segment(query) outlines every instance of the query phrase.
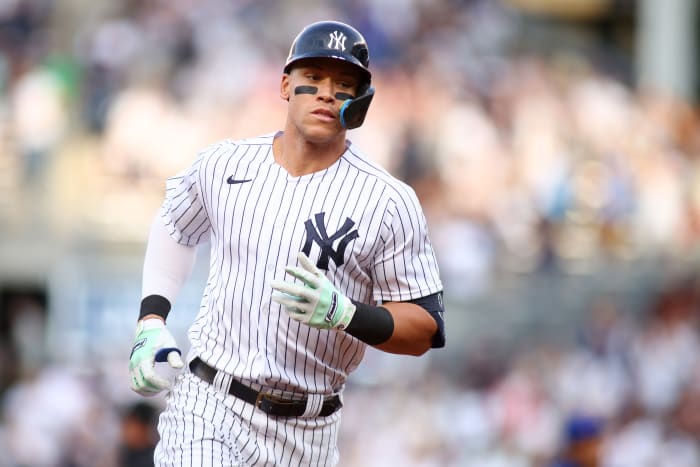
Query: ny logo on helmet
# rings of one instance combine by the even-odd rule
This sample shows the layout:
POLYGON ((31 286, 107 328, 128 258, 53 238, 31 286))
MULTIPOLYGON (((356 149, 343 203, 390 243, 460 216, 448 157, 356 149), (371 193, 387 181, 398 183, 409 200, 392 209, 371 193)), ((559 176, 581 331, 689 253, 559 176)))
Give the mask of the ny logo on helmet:
POLYGON ((332 49, 345 51, 345 45, 346 37, 343 33, 336 30, 332 33, 329 33, 330 39, 328 44, 328 48, 332 48, 332 49))

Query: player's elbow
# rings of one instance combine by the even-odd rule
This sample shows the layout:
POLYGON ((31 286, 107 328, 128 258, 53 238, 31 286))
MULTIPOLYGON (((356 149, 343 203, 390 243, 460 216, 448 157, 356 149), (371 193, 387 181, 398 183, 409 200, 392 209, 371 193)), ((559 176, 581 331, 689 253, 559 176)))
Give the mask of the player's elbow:
POLYGON ((438 332, 436 323, 430 317, 429 320, 425 326, 421 327, 412 338, 410 344, 407 345, 410 349, 408 355, 419 356, 426 354, 432 347, 434 335, 438 332))
POLYGON ((431 346, 431 342, 432 341, 428 340, 426 341, 422 341, 417 344, 412 350, 413 350, 410 354, 410 355, 417 356, 421 356, 428 352, 430 350, 431 346))
POLYGON ((376 348, 385 352, 413 356, 420 356, 426 353, 431 347, 431 340, 416 339, 408 340, 403 340, 394 338, 383 344, 377 345, 376 348))
POLYGON ((428 345, 424 345, 423 343, 409 347, 405 353, 407 355, 419 357, 427 353, 430 349, 431 347, 429 342, 428 345))

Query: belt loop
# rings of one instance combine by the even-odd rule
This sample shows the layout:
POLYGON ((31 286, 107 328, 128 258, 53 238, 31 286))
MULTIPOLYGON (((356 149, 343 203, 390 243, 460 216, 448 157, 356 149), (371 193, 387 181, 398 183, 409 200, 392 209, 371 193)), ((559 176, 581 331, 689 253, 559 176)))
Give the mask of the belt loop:
POLYGON ((300 416, 303 418, 310 418, 317 417, 321 412, 325 399, 323 395, 317 394, 309 394, 306 400, 306 407, 304 413, 300 416))
POLYGON ((217 371, 212 384, 216 390, 228 396, 232 380, 232 376, 222 371, 217 371))

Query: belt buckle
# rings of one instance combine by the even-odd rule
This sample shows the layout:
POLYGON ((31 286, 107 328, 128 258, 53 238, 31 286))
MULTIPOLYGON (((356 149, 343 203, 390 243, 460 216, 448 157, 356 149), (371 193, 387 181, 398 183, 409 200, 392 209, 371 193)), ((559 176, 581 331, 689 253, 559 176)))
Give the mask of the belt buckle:
POLYGON ((255 406, 256 407, 264 411, 266 410, 262 406, 263 402, 267 400, 267 401, 278 404, 291 403, 286 400, 272 394, 268 392, 261 391, 256 395, 255 406))

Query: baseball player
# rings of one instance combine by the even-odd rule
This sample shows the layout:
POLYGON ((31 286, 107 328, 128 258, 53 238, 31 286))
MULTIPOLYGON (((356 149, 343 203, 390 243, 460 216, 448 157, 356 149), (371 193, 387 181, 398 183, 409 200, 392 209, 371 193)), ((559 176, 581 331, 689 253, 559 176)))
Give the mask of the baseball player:
POLYGON ((413 191, 367 158, 346 136, 347 130, 361 126, 373 96, 367 44, 359 32, 345 23, 326 21, 308 25, 294 40, 281 78, 280 96, 289 103, 284 131, 243 140, 219 142, 202 151, 188 170, 168 180, 164 203, 151 228, 144 263, 142 301, 130 363, 131 387, 140 394, 152 395, 168 389, 167 404, 159 420, 160 441, 155 452, 156 466, 336 465, 339 460, 337 441, 345 379, 360 364, 367 345, 392 353, 418 355, 444 344, 442 287, 423 212, 413 191), (167 315, 194 263, 196 245, 210 241, 210 270, 199 312, 187 333, 192 346, 185 362, 166 324, 167 315), (154 370, 154 363, 167 361, 174 368, 183 368, 170 387, 169 381, 154 370))

